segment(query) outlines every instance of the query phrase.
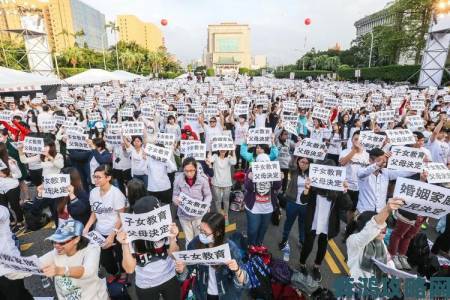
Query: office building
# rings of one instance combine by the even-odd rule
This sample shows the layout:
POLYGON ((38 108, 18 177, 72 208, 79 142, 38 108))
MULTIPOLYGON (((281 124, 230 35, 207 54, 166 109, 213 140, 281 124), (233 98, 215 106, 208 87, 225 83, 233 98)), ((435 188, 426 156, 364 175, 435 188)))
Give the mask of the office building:
POLYGON ((205 63, 208 68, 214 68, 216 74, 220 74, 237 73, 240 67, 250 68, 252 63, 251 57, 250 40, 250 27, 247 25, 243 25, 235 23, 221 23, 217 25, 208 25, 208 36, 206 53, 204 57, 205 63))
POLYGON ((356 29, 356 36, 359 37, 371 32, 375 27, 385 25, 393 25, 393 17, 389 11, 389 7, 391 3, 388 3, 385 8, 370 15, 364 17, 355 22, 354 25, 356 29))
POLYGON ((150 51, 155 51, 159 48, 164 46, 164 41, 163 37, 162 32, 155 24, 151 23, 143 22, 135 16, 131 15, 118 15, 117 18, 116 24, 119 28, 119 41, 131 42, 133 41, 150 51))

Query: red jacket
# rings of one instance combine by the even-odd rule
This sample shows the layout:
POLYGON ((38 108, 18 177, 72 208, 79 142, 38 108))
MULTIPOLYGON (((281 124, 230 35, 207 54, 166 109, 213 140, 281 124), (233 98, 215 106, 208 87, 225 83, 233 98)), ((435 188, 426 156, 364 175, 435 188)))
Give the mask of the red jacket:
POLYGON ((198 136, 196 134, 192 129, 190 125, 185 125, 183 128, 183 133, 181 135, 181 139, 183 140, 187 140, 189 139, 187 133, 186 135, 186 131, 189 131, 191 136, 195 139, 193 140, 199 140, 198 136))
POLYGON ((18 122, 17 120, 13 120, 12 122, 15 127, 9 124, 5 121, 0 121, 0 122, 13 136, 13 140, 16 141, 23 141, 27 135, 32 131, 18 122))

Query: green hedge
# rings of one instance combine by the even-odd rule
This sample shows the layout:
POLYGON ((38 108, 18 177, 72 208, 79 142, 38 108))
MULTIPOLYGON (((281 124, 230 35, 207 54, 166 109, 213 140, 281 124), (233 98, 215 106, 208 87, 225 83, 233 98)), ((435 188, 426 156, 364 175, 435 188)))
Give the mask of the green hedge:
MULTIPOLYGON (((358 80, 367 80, 372 81, 379 80, 387 82, 401 82, 408 81, 412 83, 417 83, 419 76, 420 65, 390 65, 386 66, 367 68, 360 68, 361 72, 361 76, 358 80)), ((341 66, 338 70, 337 74, 341 80, 356 80, 355 76, 355 69, 341 66)))
POLYGON ((239 68, 239 74, 241 75, 246 74, 250 76, 262 76, 262 70, 260 69, 253 70, 248 68, 239 68))
POLYGON ((212 77, 210 76, 215 76, 215 72, 213 68, 208 68, 206 71, 206 76, 212 77))
MULTIPOLYGON (((313 77, 317 77, 321 75, 325 75, 330 73, 334 73, 332 71, 328 71, 320 70, 311 71, 295 70, 296 71, 292 71, 293 72, 295 73, 295 79, 303 79, 310 76, 313 77)), ((275 78, 288 78, 290 77, 290 73, 291 71, 276 71, 274 74, 275 78)))
POLYGON ((59 68, 60 77, 63 79, 70 77, 85 71, 88 70, 85 68, 59 68))
POLYGON ((174 72, 170 71, 167 72, 160 72, 158 75, 159 78, 166 79, 173 79, 177 77, 183 73, 174 72))

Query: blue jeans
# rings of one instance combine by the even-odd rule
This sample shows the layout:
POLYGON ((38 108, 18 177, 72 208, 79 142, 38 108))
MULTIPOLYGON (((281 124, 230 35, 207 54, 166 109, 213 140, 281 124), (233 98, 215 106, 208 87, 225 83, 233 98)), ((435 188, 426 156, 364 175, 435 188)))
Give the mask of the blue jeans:
POLYGON ((139 179, 144 182, 145 189, 147 189, 148 183, 148 175, 134 175, 133 178, 134 180, 134 178, 139 179))
POLYGON ((265 234, 268 228, 271 218, 272 213, 264 214, 254 214, 245 208, 247 219, 247 226, 248 244, 251 245, 259 246, 263 244, 265 234))
POLYGON ((305 237, 305 221, 306 211, 307 205, 300 205, 292 201, 287 201, 286 210, 286 219, 283 230, 283 234, 282 236, 283 240, 287 240, 292 227, 297 217, 298 217, 299 242, 303 244, 305 237))

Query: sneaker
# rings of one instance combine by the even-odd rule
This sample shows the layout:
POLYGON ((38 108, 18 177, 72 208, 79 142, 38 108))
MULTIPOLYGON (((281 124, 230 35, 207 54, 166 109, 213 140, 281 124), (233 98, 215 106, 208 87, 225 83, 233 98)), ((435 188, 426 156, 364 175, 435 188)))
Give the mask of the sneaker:
POLYGON ((399 256, 395 255, 396 256, 392 256, 392 259, 394 263, 396 269, 401 270, 403 269, 403 266, 401 262, 400 261, 399 256))
POLYGON ((278 245, 279 246, 279 250, 282 250, 286 247, 287 243, 287 239, 283 239, 278 245))
POLYGON ((410 270, 412 269, 407 260, 407 257, 404 255, 400 255, 399 258, 399 260, 402 266, 403 270, 410 270))
POLYGON ((306 265, 304 265, 300 264, 299 268, 299 272, 302 274, 306 277, 308 275, 308 271, 306 267, 306 265))
POLYGON ((312 270, 312 276, 313 280, 317 282, 321 282, 322 281, 322 277, 321 273, 319 269, 319 267, 314 266, 312 270))

